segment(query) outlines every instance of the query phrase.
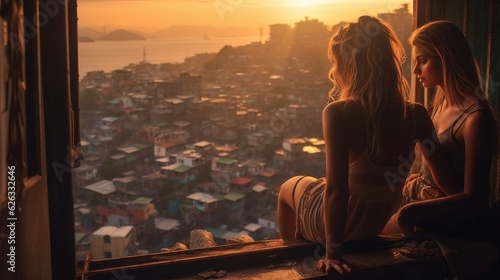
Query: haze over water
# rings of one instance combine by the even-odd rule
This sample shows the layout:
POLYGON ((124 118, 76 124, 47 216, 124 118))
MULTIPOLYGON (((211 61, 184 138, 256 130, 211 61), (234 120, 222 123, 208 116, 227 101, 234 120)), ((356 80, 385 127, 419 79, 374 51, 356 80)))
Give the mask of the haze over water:
POLYGON ((143 41, 97 41, 93 42, 79 43, 79 69, 80 77, 86 76, 86 72, 102 70, 106 72, 122 68, 132 63, 137 63, 143 61, 144 57, 144 49, 146 53, 146 61, 154 64, 167 63, 178 63, 183 62, 185 58, 200 53, 213 53, 217 52, 226 45, 230 45, 235 47, 252 43, 260 40, 259 36, 245 36, 241 37, 216 37, 205 40, 202 38, 168 38, 150 39, 143 41))

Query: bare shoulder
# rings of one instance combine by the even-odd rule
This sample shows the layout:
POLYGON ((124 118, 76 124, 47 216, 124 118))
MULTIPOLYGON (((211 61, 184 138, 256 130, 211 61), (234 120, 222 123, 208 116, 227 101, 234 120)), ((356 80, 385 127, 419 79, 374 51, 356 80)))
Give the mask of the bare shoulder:
POLYGON ((348 117, 356 115, 361 112, 360 107, 355 101, 349 100, 341 100, 343 101, 338 101, 330 103, 323 109, 323 116, 326 117, 348 117))
POLYGON ((496 133, 497 129, 497 124, 494 119, 492 115, 484 110, 479 110, 470 114, 467 118, 464 123, 463 134, 464 132, 464 138, 471 137, 488 137, 497 136, 496 133))

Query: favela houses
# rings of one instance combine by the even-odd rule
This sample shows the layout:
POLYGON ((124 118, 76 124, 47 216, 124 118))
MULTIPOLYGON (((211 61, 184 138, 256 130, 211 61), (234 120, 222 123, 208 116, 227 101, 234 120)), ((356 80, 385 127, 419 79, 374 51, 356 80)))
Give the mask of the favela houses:
MULTIPOLYGON (((177 243, 189 244, 190 232, 200 228, 211 233, 218 244, 225 244, 228 238, 237 239, 241 236, 248 236, 255 240, 278 239, 276 216, 277 194, 285 178, 302 173, 324 177, 324 148, 320 118, 331 84, 326 78, 329 68, 328 61, 325 57, 325 46, 338 25, 328 26, 317 19, 307 17, 291 25, 278 23, 269 25, 269 35, 239 46, 226 45, 216 52, 194 54, 177 63, 165 62, 156 64, 148 62, 148 49, 141 49, 142 58, 123 67, 109 71, 97 70, 84 73, 80 81, 80 118, 82 161, 74 170, 75 228, 78 261, 84 261, 87 253, 91 251, 94 258, 116 257, 160 251, 177 243), (101 242, 107 236, 129 239, 106 246, 101 242)), ((411 32, 412 16, 406 4, 393 11, 377 15, 397 26, 401 37, 407 38, 411 32)))

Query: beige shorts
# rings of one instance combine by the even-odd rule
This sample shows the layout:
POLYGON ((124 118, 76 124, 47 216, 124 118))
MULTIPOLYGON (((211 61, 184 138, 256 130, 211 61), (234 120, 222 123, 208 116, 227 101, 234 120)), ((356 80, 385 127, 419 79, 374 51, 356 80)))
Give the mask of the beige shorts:
POLYGON ((304 192, 299 201, 296 218, 296 238, 302 238, 314 242, 324 243, 325 241, 324 214, 323 216, 323 199, 326 182, 326 178, 320 178, 312 182, 305 188, 304 192))

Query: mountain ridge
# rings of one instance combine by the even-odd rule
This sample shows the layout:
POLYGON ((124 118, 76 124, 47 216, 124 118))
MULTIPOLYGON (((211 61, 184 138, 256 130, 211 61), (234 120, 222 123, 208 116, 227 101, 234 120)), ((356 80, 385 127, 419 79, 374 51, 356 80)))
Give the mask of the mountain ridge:
POLYGON ((98 40, 118 30, 123 30, 137 35, 147 39, 151 39, 163 37, 178 38, 197 37, 201 38, 208 37, 226 37, 249 36, 258 36, 260 31, 256 28, 240 27, 215 27, 207 25, 174 25, 162 29, 158 31, 149 33, 130 29, 118 28, 112 32, 104 34, 102 32, 90 27, 81 27, 78 31, 80 37, 87 37, 94 40, 98 40))
POLYGON ((122 29, 117 29, 108 34, 107 34, 102 37, 96 39, 96 40, 107 41, 141 41, 146 40, 146 38, 136 33, 122 29))

